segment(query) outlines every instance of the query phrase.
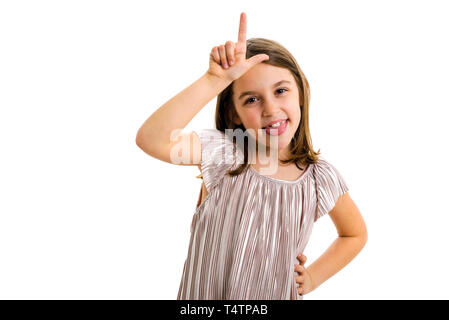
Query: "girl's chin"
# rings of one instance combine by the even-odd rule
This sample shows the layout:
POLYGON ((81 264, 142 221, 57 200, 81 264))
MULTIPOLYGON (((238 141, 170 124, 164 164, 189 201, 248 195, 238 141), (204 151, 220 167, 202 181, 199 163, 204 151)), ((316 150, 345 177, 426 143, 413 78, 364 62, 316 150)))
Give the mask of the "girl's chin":
POLYGON ((285 139, 280 137, 275 137, 267 135, 266 138, 266 140, 262 139, 258 141, 259 144, 270 148, 271 149, 275 148, 279 150, 284 149, 288 147, 290 143, 290 141, 283 141, 287 139, 285 139), (269 140, 275 140, 273 139, 277 139, 277 145, 275 144, 271 144, 271 141, 269 140))

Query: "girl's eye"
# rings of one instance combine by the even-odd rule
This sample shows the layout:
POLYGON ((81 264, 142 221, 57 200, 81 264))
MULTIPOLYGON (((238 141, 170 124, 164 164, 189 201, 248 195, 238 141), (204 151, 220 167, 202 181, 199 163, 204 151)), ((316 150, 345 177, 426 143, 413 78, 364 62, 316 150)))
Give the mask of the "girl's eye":
POLYGON ((250 97, 252 98, 247 99, 245 103, 245 105, 248 104, 251 99, 254 99, 254 97, 250 97))
POLYGON ((289 90, 285 88, 281 88, 277 90, 283 90, 287 91, 289 90))
MULTIPOLYGON (((244 104, 245 104, 245 105, 249 103, 250 104, 252 103, 248 102, 252 99, 254 99, 254 97, 250 97, 252 98, 248 98, 244 104)), ((288 89, 284 88, 280 88, 275 91, 283 90, 288 91, 288 89)))

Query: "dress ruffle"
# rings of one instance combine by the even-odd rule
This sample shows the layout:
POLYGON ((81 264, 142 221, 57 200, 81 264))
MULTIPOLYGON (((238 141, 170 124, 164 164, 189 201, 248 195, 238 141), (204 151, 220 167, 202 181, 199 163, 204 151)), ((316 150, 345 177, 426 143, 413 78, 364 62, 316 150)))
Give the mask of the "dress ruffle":
POLYGON ((336 202, 340 196, 349 190, 345 180, 338 170, 333 165, 323 158, 320 158, 318 162, 314 166, 317 194, 318 203, 317 204, 317 208, 314 220, 315 221, 332 210, 336 202))
POLYGON ((210 193, 214 187, 218 184, 229 169, 239 163, 240 154, 231 139, 222 132, 215 129, 204 129, 196 132, 200 139, 202 148, 201 152, 202 156, 201 163, 201 171, 203 180, 208 191, 210 193))

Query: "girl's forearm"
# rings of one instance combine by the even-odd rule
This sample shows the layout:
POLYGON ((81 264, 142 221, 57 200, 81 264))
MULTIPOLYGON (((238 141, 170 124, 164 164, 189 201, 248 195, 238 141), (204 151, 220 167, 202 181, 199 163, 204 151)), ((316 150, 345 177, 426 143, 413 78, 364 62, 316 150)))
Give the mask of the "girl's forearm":
POLYGON ((185 128, 187 125, 201 109, 231 83, 231 81, 226 81, 213 76, 207 72, 189 86, 168 101, 154 112, 144 123, 137 132, 136 141, 145 141, 145 144, 156 148, 159 146, 170 144, 170 136, 173 130, 185 128))
POLYGON ((312 280, 312 290, 316 289, 320 285, 339 271, 351 261, 363 248, 366 242, 366 237, 338 237, 324 253, 308 267, 306 268, 310 275, 312 280))

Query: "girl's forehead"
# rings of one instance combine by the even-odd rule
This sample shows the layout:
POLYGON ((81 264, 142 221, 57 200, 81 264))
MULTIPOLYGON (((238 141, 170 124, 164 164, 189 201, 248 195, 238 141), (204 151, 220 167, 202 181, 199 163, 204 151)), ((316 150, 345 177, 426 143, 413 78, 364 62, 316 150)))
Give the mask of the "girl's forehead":
POLYGON ((234 87, 237 92, 241 91, 250 90, 256 90, 266 88, 271 88, 272 85, 282 80, 286 80, 292 82, 294 78, 291 74, 290 70, 261 63, 248 70, 243 76, 238 79, 234 81, 234 87))

